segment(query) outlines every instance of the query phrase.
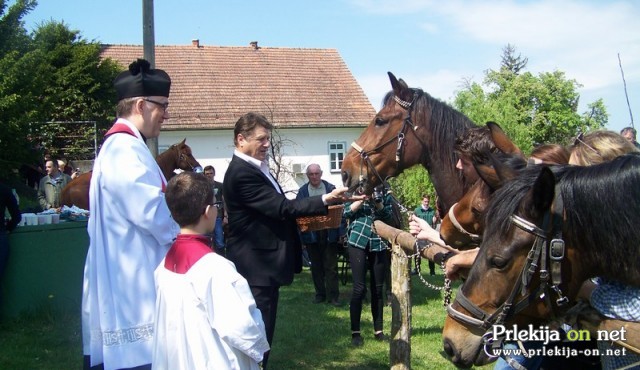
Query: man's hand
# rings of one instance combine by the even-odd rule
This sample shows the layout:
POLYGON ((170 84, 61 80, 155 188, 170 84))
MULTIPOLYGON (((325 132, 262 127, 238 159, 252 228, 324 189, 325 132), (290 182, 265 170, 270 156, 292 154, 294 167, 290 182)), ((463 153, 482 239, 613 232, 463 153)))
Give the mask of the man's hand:
POLYGON ((345 187, 340 187, 335 189, 330 193, 324 195, 323 200, 328 204, 334 204, 349 201, 363 200, 368 197, 365 195, 354 195, 347 192, 349 188, 345 187))

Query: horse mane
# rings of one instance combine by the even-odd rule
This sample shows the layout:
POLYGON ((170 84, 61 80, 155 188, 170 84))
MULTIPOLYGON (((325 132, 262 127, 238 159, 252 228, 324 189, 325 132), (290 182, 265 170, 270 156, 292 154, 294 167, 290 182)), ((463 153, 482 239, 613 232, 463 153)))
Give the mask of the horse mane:
MULTIPOLYGON (((612 278, 614 273, 617 278, 624 277, 626 281, 640 283, 640 227, 640 201, 640 154, 629 154, 617 158, 612 161, 588 167, 563 165, 549 167, 556 178, 556 189, 560 190, 564 206, 565 218, 563 229, 563 239, 569 244, 583 252, 584 263, 605 267, 600 271, 612 278)), ((523 199, 532 187, 541 170, 545 165, 536 165, 522 170, 516 178, 506 183, 495 193, 485 217, 500 221, 494 226, 487 222, 486 233, 499 233, 505 236, 511 226, 510 216, 519 210, 523 199)))
POLYGON ((446 166, 454 169, 453 173, 462 180, 462 176, 460 171, 455 170, 455 166, 458 159, 453 146, 457 137, 461 135, 468 129, 476 126, 476 124, 463 114, 440 100, 434 98, 424 91, 414 104, 416 104, 414 111, 415 117, 413 118, 416 125, 426 122, 438 122, 438 124, 432 124, 427 130, 431 135, 430 147, 432 151, 431 153, 423 153, 423 156, 431 158, 431 162, 437 161, 443 163, 450 163, 452 166, 446 166))

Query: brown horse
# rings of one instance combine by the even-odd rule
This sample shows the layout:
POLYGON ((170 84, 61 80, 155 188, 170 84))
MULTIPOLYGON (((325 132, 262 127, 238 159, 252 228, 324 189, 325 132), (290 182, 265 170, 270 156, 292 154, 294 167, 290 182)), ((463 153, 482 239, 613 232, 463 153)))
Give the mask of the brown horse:
MULTIPOLYGON (((180 169, 186 171, 202 172, 202 168, 196 159, 193 157, 191 149, 185 142, 187 138, 176 144, 171 145, 167 150, 157 156, 156 160, 167 181, 174 176, 174 169, 180 169)), ((61 193, 61 204, 69 206, 76 206, 82 209, 89 210, 89 188, 92 174, 91 170, 80 175, 67 184, 61 193)))
MULTIPOLYGON (((483 169, 476 167, 480 178, 458 201, 450 207, 447 215, 443 218, 440 230, 441 237, 448 245, 461 250, 473 248, 480 244, 484 227, 484 213, 493 193, 501 184, 494 169, 486 166, 481 166, 483 169)), ((495 145, 504 155, 491 156, 497 166, 506 166, 513 169, 523 169, 526 164, 525 158, 519 148, 511 141, 498 124, 488 121, 487 126, 490 131, 492 139, 495 145)))
POLYGON ((637 226, 640 218, 640 155, 629 154, 595 166, 535 166, 526 168, 519 173, 501 174, 503 178, 516 177, 496 191, 487 210, 487 225, 477 259, 454 301, 449 307, 443 333, 444 349, 456 366, 482 365, 491 361, 486 345, 497 339, 495 328, 515 329, 510 326, 516 323, 521 328, 531 324, 536 328, 565 312, 574 302, 581 283, 591 277, 597 276, 640 287, 640 230, 637 226))
POLYGON ((392 91, 388 96, 383 107, 376 115, 362 134, 351 146, 342 164, 341 170, 344 185, 354 191, 371 194, 375 186, 384 183, 387 178, 398 175, 404 170, 417 164, 422 164, 429 173, 440 200, 442 210, 446 210, 462 196, 467 187, 461 174, 456 168, 457 158, 453 149, 457 137, 475 124, 461 113, 418 89, 408 87, 406 83, 389 72, 392 91))

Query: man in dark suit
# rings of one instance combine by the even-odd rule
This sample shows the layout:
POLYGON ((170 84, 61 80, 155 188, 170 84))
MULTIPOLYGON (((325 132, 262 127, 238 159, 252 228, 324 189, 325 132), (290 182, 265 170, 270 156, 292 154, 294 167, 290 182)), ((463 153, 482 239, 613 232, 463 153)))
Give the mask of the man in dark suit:
MULTIPOLYGON (((302 270, 301 243, 298 234, 295 219, 301 216, 327 214, 327 205, 347 200, 344 196, 345 188, 335 189, 330 193, 297 200, 288 200, 276 180, 269 172, 268 162, 272 125, 264 116, 254 113, 247 113, 238 120, 234 129, 234 155, 226 172, 223 183, 223 195, 226 203, 229 222, 229 234, 227 238, 227 258, 234 262, 239 273, 247 279, 258 308, 260 309, 265 325, 268 342, 272 346, 276 317, 280 286, 292 284, 294 273, 298 273, 302 270)), ((263 359, 263 369, 267 368, 268 352, 263 359)))

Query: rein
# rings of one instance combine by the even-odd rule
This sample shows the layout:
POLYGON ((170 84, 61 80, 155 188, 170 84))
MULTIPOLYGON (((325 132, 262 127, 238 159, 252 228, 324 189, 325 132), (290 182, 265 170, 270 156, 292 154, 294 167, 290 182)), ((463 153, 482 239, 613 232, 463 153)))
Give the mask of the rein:
POLYGON ((550 300, 551 290, 558 296, 555 303, 558 308, 568 304, 568 299, 562 292, 558 286, 562 283, 561 274, 561 264, 565 254, 565 246, 562 237, 562 221, 563 203, 557 187, 553 209, 544 214, 543 229, 515 214, 510 217, 511 223, 526 232, 535 236, 534 243, 527 256, 527 260, 514 284, 507 300, 492 313, 488 313, 469 300, 464 294, 461 286, 454 301, 464 308, 470 314, 465 314, 457 310, 451 305, 447 306, 448 315, 461 324, 486 330, 483 338, 485 345, 493 343, 497 338, 492 338, 491 327, 495 325, 503 325, 507 320, 523 310, 533 303, 540 297, 544 297, 545 303, 554 309, 550 300), (531 279, 539 268, 540 284, 537 289, 527 292, 531 279), (519 292, 523 298, 515 302, 519 292), (549 233, 544 232, 546 228, 551 228, 549 233), (549 272, 547 265, 551 267, 549 272))
POLYGON ((413 89, 414 92, 413 97, 411 102, 405 101, 395 95, 393 96, 393 100, 405 110, 407 111, 407 114, 403 121, 402 126, 396 136, 391 138, 370 150, 366 150, 354 142, 351 143, 351 147, 359 153, 361 158, 359 180, 359 188, 361 188, 364 181, 363 170, 365 166, 379 179, 382 184, 384 180, 371 161, 370 154, 375 153, 395 141, 397 141, 397 145, 396 149, 395 158, 395 162, 399 164, 404 144, 405 136, 405 127, 410 126, 415 132, 419 127, 412 122, 412 113, 414 104, 419 97, 423 95, 423 91, 419 89, 413 89))

